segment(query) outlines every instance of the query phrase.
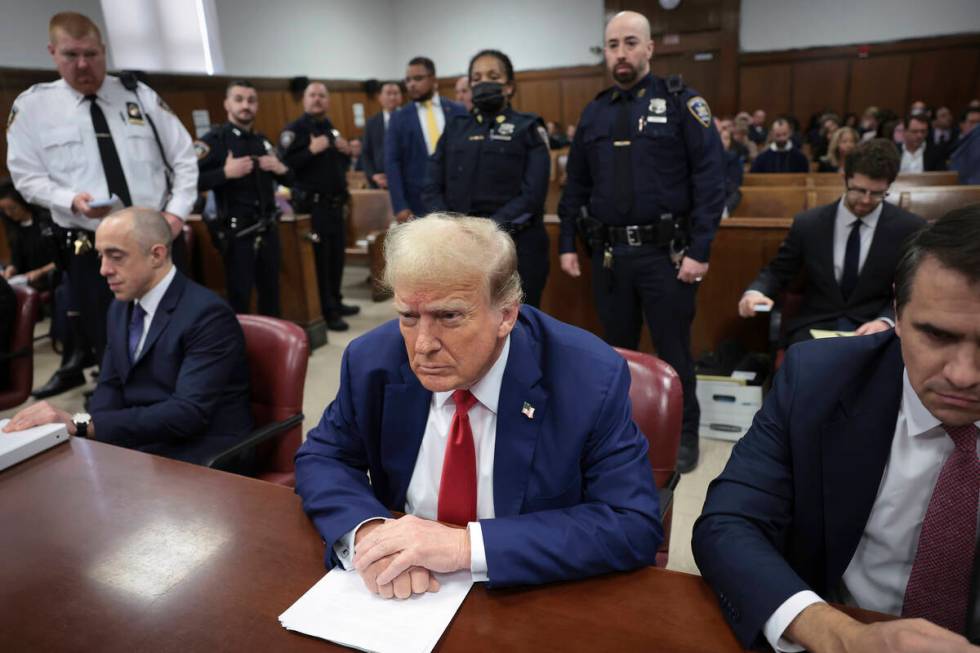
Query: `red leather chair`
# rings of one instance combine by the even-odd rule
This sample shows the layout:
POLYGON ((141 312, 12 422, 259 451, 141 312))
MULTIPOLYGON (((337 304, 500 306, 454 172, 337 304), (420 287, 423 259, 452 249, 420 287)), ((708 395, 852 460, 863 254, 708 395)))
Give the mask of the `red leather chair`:
POLYGON ((256 478, 290 487, 294 486, 295 478, 293 458, 302 441, 303 398, 309 353, 309 344, 305 331, 294 323, 278 319, 255 315, 237 315, 244 332, 250 377, 251 407, 255 430, 241 443, 221 453, 209 462, 207 466, 221 468, 250 450, 255 448, 256 478))
POLYGON ((17 285, 12 287, 17 299, 17 310, 9 350, 9 380, 5 388, 0 388, 0 410, 12 408, 26 401, 30 395, 33 382, 33 333, 40 305, 40 294, 26 285, 17 285))
POLYGON ((631 350, 616 348, 617 352, 627 361, 631 377, 630 396, 634 421, 647 438, 649 445, 648 454, 657 487, 660 491, 660 508, 664 531, 664 540, 657 554, 657 566, 665 567, 668 560, 673 492, 679 482, 680 476, 675 469, 681 433, 683 405, 682 386, 677 373, 667 364, 655 356, 631 350))

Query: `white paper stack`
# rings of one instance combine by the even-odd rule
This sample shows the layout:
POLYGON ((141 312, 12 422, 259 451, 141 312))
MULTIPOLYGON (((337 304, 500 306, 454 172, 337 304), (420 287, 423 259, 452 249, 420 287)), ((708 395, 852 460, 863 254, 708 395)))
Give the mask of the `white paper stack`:
POLYGON ((466 570, 450 574, 436 574, 441 586, 439 592, 413 596, 407 600, 383 599, 367 590, 357 572, 335 568, 328 573, 278 618, 287 629, 372 653, 428 653, 434 648, 473 584, 471 571, 466 570))
POLYGON ((4 418, 0 423, 0 470, 5 469, 58 444, 69 439, 66 426, 60 423, 44 425, 10 433, 1 432, 10 420, 4 418))

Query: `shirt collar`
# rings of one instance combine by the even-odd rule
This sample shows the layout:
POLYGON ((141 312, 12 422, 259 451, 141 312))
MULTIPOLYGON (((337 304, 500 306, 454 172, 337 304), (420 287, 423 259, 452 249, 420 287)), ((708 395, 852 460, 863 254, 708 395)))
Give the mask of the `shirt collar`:
MULTIPOLYGON (((434 108, 441 108, 441 103, 439 93, 434 91, 432 96, 429 100, 434 108)), ((424 106, 424 101, 416 101, 415 104, 420 107, 424 106)))
POLYGON ((176 266, 172 265, 170 271, 152 288, 140 298, 137 301, 146 313, 147 317, 152 318, 156 311, 162 299, 173 280, 176 274, 176 266))
MULTIPOLYGON (((932 414, 924 405, 912 386, 906 368, 903 372, 903 391, 901 409, 906 421, 908 436, 915 437, 923 435, 942 425, 941 421, 932 414)), ((980 421, 974 423, 980 428, 980 421)))
MULTIPOLYGON (((481 404, 496 415, 498 406, 501 387, 509 353, 510 341, 509 334, 497 359, 488 372, 470 388, 470 391, 481 404)), ((455 392, 451 390, 443 392, 434 392, 435 405, 442 408, 455 392)))
MULTIPOLYGON (((839 203, 837 214, 837 221, 839 226, 846 227, 850 227, 858 218, 849 210, 843 197, 842 197, 839 203)), ((883 209, 884 199, 875 208, 872 212, 862 218, 863 224, 873 230, 874 229, 883 209)))
POLYGON ((771 142, 769 147, 772 151, 779 152, 787 152, 795 148, 792 140, 791 139, 786 142, 785 148, 780 148, 775 141, 771 142))

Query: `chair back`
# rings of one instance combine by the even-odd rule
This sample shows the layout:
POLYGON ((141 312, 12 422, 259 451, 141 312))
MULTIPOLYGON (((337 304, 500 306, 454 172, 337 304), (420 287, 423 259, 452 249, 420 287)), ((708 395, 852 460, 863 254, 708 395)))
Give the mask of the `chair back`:
MULTIPOLYGON (((264 316, 242 314, 237 316, 244 332, 250 380, 251 408, 255 428, 302 413, 305 382, 309 355, 309 344, 305 330, 292 322, 264 316)), ((257 447, 258 478, 290 486, 294 485, 294 456, 302 441, 302 423, 257 447)))
POLYGON ((40 294, 25 284, 12 286, 17 302, 17 309, 9 345, 9 352, 13 355, 8 364, 8 383, 0 389, 0 411, 20 405, 29 398, 32 389, 34 368, 33 363, 33 333, 40 306, 40 294))

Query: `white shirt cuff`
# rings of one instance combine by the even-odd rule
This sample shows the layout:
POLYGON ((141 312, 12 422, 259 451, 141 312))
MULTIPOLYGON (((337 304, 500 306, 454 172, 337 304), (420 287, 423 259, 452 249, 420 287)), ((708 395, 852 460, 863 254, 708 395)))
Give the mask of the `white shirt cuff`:
POLYGON ((52 192, 51 200, 51 204, 50 208, 55 209, 60 209, 65 212, 72 213, 72 203, 76 193, 70 189, 60 188, 52 192))
POLYGON ((471 558, 470 567, 474 582, 485 582, 489 580, 484 542, 480 523, 477 521, 468 523, 467 528, 469 534, 471 551, 471 558))
POLYGON ((349 571, 354 569, 353 559, 355 554, 355 540, 357 530, 366 523, 380 519, 386 521, 385 517, 372 517, 361 522, 353 529, 337 540, 334 545, 334 552, 337 556, 344 570, 349 571))
POLYGON ((805 590, 796 593, 787 599, 764 624, 763 632, 766 639, 777 653, 793 653, 804 651, 804 647, 798 645, 784 637, 784 633, 794 619, 805 609, 811 605, 824 602, 817 594, 809 590, 805 590))
POLYGON ((765 295, 761 292, 757 290, 751 289, 752 290, 747 290, 743 293, 742 297, 749 295, 757 295, 761 297, 765 297, 765 295))
POLYGON ((888 327, 894 328, 895 324, 894 320, 888 317, 879 317, 876 319, 884 322, 890 326, 888 327))

